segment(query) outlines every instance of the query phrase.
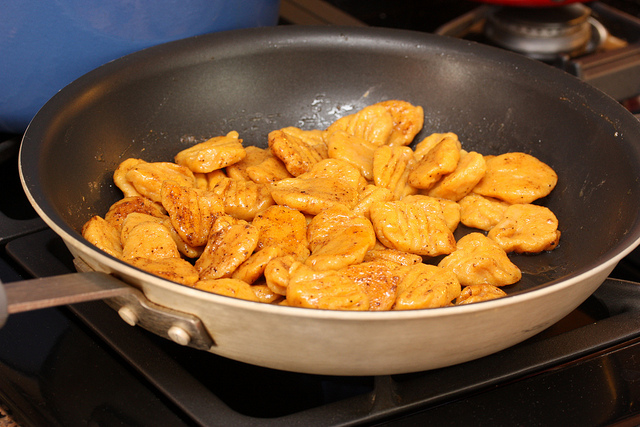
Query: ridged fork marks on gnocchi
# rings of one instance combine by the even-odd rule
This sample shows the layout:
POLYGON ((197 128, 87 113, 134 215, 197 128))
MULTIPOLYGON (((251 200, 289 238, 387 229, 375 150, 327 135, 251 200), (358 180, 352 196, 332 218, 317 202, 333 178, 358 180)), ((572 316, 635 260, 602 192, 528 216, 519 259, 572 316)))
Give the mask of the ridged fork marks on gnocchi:
POLYGON ((84 238, 113 257, 168 280, 210 292, 257 302, 318 309, 383 311, 423 309, 468 304, 507 296, 502 288, 518 282, 523 275, 508 253, 535 253, 552 250, 559 245, 558 220, 550 209, 533 203, 551 192, 559 179, 553 169, 528 153, 516 152, 487 155, 465 149, 455 132, 432 133, 419 141, 414 141, 425 125, 423 108, 402 100, 390 100, 371 105, 335 121, 325 129, 305 130, 291 126, 271 131, 262 148, 244 143, 236 131, 197 143, 177 153, 172 161, 150 162, 137 158, 125 159, 114 171, 113 180, 124 196, 103 215, 90 218, 81 230, 84 238), (474 230, 455 241, 454 232, 460 224, 474 230))

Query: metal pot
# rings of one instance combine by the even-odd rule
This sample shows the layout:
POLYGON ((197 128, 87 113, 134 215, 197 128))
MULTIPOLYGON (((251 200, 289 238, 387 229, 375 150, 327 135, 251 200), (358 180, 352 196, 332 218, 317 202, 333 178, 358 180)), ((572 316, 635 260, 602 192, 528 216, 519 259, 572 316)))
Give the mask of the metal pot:
POLYGON ((151 0, 59 0, 42 2, 38 0, 5 0, 0 3, 0 14, 3 20, 0 30, 0 51, 2 55, 0 66, 0 132, 22 133, 41 106, 59 90, 78 77, 107 62, 129 53, 154 45, 209 32, 277 24, 278 18, 279 0, 151 0))
MULTIPOLYGON (((64 241, 79 263, 101 272, 53 279, 58 283, 98 283, 118 294, 138 293, 140 303, 121 300, 113 305, 132 323, 138 322, 166 337, 240 361, 278 369, 319 374, 348 375, 394 374, 437 368, 476 359, 518 343, 548 327, 576 308, 600 285, 619 261, 640 243, 640 184, 636 176, 640 168, 640 123, 613 99, 564 72, 521 56, 471 42, 420 33, 376 28, 302 27, 293 26, 231 31, 177 41, 138 52, 96 69, 65 88, 43 107, 27 130, 20 150, 20 172, 26 194, 41 217, 64 241), (520 150, 534 155, 558 171, 559 183, 551 195, 541 201, 558 215, 563 238, 558 249, 535 256, 512 256, 525 277, 507 290, 509 297, 466 306, 399 312, 342 312, 267 305, 220 296, 160 279, 123 263, 88 244, 79 233, 84 222, 94 214, 102 215, 122 195, 112 182, 113 169, 126 157, 139 157, 151 161, 167 160, 188 144, 186 137, 205 138, 237 130, 246 144, 265 146, 268 131, 282 127, 323 128, 335 119, 379 100, 402 99, 425 108, 425 126, 418 139, 431 132, 457 132, 465 149, 491 154, 520 150), (145 321, 148 307, 161 320, 145 321)), ((32 282, 8 284, 7 293, 35 294, 32 282)))

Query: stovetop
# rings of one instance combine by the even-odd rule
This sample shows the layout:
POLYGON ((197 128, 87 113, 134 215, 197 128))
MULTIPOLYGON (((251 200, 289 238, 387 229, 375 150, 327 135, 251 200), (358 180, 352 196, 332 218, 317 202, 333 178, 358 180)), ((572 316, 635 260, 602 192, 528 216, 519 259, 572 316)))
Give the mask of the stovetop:
MULTIPOLYGON (((295 426, 324 425, 498 425, 628 426, 640 424, 640 290, 640 249, 623 260, 604 284, 575 311, 544 332, 520 344, 485 358, 448 368, 410 374, 373 377, 336 377, 293 373, 252 366, 179 345, 121 321, 116 312, 100 301, 11 315, 0 333, 0 402, 21 425, 48 426, 97 425, 101 426, 284 425, 295 426)), ((73 261, 62 240, 37 217, 21 189, 17 169, 18 136, 0 135, 0 181, 3 185, 0 201, 0 281, 10 282, 28 278, 64 274, 74 270, 73 261)), ((332 4, 366 24, 433 32, 444 23, 479 6, 475 2, 448 0, 432 1, 330 0, 332 4)), ((618 1, 597 2, 619 7, 635 16, 640 16, 638 1, 618 1)), ((304 0, 315 7, 320 3, 304 0)))
MULTIPOLYGON (((414 425, 428 422, 437 425, 531 425, 611 425, 640 419, 640 322, 640 285, 611 278, 575 311, 544 332, 516 346, 475 361, 443 369, 410 374, 374 377, 338 377, 292 373, 252 366, 176 344, 121 321, 116 313, 101 301, 11 315, 0 336, 0 399, 13 409, 15 417, 26 425, 66 426, 88 424, 104 426, 127 425, 283 425, 414 425)), ((7 263, 19 262, 26 274, 36 276, 63 274, 72 270, 72 260, 59 237, 48 228, 13 240, 6 245, 7 263)))

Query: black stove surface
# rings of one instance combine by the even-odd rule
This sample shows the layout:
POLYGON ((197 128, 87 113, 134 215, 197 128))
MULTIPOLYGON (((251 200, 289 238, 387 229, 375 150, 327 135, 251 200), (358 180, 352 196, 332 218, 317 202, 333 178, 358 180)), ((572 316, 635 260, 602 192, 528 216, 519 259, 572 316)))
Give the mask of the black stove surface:
MULTIPOLYGON (((518 345, 482 359, 447 368, 411 374, 374 377, 336 377, 290 373, 248 365, 173 343, 137 327, 128 326, 102 301, 11 315, 0 333, 0 402, 10 410, 14 418, 24 426, 72 426, 291 425, 430 425, 625 426, 640 425, 640 285, 640 249, 621 262, 610 277, 585 303, 550 329, 518 345)), ((0 144, 0 181, 3 185, 0 201, 0 278, 3 282, 68 273, 74 269, 73 262, 61 239, 45 226, 22 193, 17 170, 18 137, 0 136, 0 144)), ((423 1, 400 0, 388 1, 326 0, 370 25, 403 28, 431 32, 446 22, 478 6, 476 2, 449 0, 423 1)), ((612 5, 640 18, 640 2, 622 0, 601 2, 612 5)))

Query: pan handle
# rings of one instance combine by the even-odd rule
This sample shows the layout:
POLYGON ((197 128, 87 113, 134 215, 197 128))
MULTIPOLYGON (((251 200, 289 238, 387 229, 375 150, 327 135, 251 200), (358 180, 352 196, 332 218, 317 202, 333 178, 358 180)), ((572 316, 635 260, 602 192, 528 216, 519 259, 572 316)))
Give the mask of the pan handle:
POLYGON ((0 284, 0 328, 4 325, 9 314, 75 303, 115 297, 124 295, 131 292, 132 288, 114 277, 105 273, 95 272, 73 273, 62 275, 0 284))
MULTIPOLYGON (((207 350, 216 345, 199 318, 193 315, 157 305, 147 300, 139 290, 106 273, 78 268, 81 272, 0 284, 0 329, 5 323, 8 315, 21 312, 96 300, 103 300, 119 313, 121 318, 133 326, 137 324, 148 330, 182 345, 187 345, 195 348, 207 350)), ((81 261, 76 259, 76 265, 82 267, 81 261)))
POLYGON ((0 288, 0 309, 5 311, 4 315, 5 319, 10 314, 50 307, 122 296, 133 291, 131 287, 109 274, 92 271, 94 272, 76 273, 5 283, 0 288))

